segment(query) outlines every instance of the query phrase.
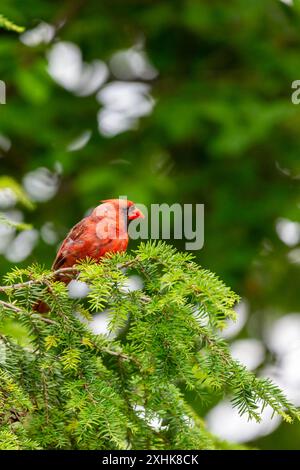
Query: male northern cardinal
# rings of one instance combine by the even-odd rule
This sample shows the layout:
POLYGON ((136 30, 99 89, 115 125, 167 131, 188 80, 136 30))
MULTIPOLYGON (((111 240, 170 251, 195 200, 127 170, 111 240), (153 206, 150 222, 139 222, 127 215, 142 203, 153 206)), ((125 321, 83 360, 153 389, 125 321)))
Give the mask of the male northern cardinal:
MULTIPOLYGON (((83 219, 73 227, 61 245, 53 264, 51 268, 55 271, 59 269, 74 266, 77 262, 86 258, 90 258, 100 262, 101 258, 108 252, 112 253, 126 251, 129 239, 127 230, 128 222, 139 217, 145 218, 141 211, 136 207, 132 201, 121 199, 110 199, 105 201, 94 209, 91 214, 83 219)), ((34 306, 34 310, 44 313, 50 310, 44 301, 40 301, 34 306)), ((70 282, 70 278, 61 276, 56 278, 66 283, 70 282)))

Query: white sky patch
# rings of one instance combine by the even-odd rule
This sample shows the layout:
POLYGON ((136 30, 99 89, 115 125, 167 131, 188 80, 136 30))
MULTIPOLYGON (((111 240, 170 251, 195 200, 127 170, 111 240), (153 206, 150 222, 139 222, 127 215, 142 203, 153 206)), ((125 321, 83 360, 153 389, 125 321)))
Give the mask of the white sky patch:
POLYGON ((249 421, 247 415, 240 416, 237 410, 232 408, 232 405, 229 400, 224 400, 217 405, 210 411, 206 417, 206 420, 209 431, 218 436, 219 438, 233 442, 240 443, 248 442, 271 433, 280 425, 281 417, 275 416, 271 419, 274 410, 268 405, 261 414, 262 420, 259 424, 253 420, 249 421))
POLYGON ((95 93, 104 83, 107 80, 109 73, 107 65, 103 62, 99 60, 95 60, 88 64, 83 62, 81 50, 76 44, 69 42, 57 42, 51 49, 48 54, 48 71, 52 78, 60 85, 66 89, 80 96, 86 96, 95 93))
POLYGON ((26 191, 30 197, 33 201, 44 202, 52 199, 58 190, 59 184, 59 179, 56 173, 51 173, 47 168, 42 167, 26 174, 23 179, 23 185, 26 191))
POLYGON ((285 381, 293 387, 297 388, 300 393, 300 366, 299 368, 300 360, 300 344, 298 348, 292 349, 286 354, 281 358, 279 365, 282 375, 285 381))
POLYGON ((97 98, 99 102, 109 109, 123 113, 130 117, 138 117, 151 113, 153 106, 153 100, 149 94, 150 89, 149 85, 137 82, 133 82, 127 83, 119 81, 115 81, 108 84, 98 93, 97 98))
POLYGON ((151 80, 155 78, 158 74, 157 70, 150 62, 145 52, 138 46, 125 50, 122 50, 115 53, 112 57, 109 63, 110 68, 113 74, 117 79, 126 80, 131 80, 139 78, 145 80, 151 80))
POLYGON ((42 22, 34 28, 30 30, 25 31, 20 37, 20 41, 27 46, 32 47, 36 46, 43 43, 46 44, 50 42, 54 38, 55 32, 55 27, 45 22, 42 22))
POLYGON ((18 234, 11 243, 7 246, 5 254, 6 259, 12 262, 20 262, 26 259, 31 253, 39 238, 39 234, 37 230, 25 230, 18 234))
POLYGON ((203 327, 207 326, 209 323, 209 316, 205 308, 204 310, 203 307, 199 307, 199 305, 195 305, 195 307, 193 311, 193 315, 196 319, 199 324, 203 327))
POLYGON ((15 206, 15 205, 17 201, 17 197, 15 193, 12 189, 7 187, 8 188, 1 188, 0 191, 0 209, 7 209, 12 207, 15 206))
POLYGON ((293 246, 297 245, 300 241, 300 223, 294 222, 287 219, 281 218, 277 220, 276 225, 276 231, 279 237, 282 242, 289 246, 293 246))
POLYGON ((77 89, 74 90, 78 96, 88 96, 96 92, 104 83, 107 79, 109 75, 107 65, 103 62, 99 60, 95 60, 90 64, 83 64, 82 71, 79 83, 77 89))
POLYGON ((235 337, 242 329, 247 321, 249 308, 247 303, 246 300, 242 300, 235 308, 235 310, 237 314, 237 320, 235 321, 231 320, 231 319, 227 321, 227 325, 226 328, 219 333, 223 338, 228 339, 235 337))
MULTIPOLYGON (((295 385, 295 384, 289 382, 286 374, 284 368, 283 369, 279 363, 278 365, 274 366, 268 366, 261 371, 261 376, 266 377, 272 380, 275 384, 279 386, 286 396, 288 400, 296 406, 300 406, 300 389, 299 384, 295 385)), ((299 369, 298 365, 296 370, 300 370, 299 369)))
POLYGON ((107 137, 113 137, 118 134, 126 131, 137 128, 137 119, 129 118, 122 114, 118 112, 113 111, 104 109, 101 109, 97 115, 98 125, 99 130, 101 134, 107 137))
MULTIPOLYGON (((8 248, 8 247, 12 242, 15 236, 16 231, 15 228, 9 226, 3 223, 1 224, 0 222, 0 254, 5 254, 8 248)), ((6 218, 18 223, 23 222, 24 218, 24 217, 23 213, 19 210, 15 209, 3 212, 3 214, 6 218)))
POLYGON ((15 230, 14 228, 0 223, 0 254, 2 254, 6 252, 8 246, 14 238, 15 230))
POLYGON ((260 340, 254 339, 243 339, 234 341, 229 348, 234 359, 238 360, 241 363, 249 370, 254 370, 264 361, 265 355, 265 350, 264 346, 260 340))
POLYGON ((98 114, 98 125, 100 133, 108 137, 111 137, 127 130, 137 128, 138 118, 147 115, 151 113, 154 105, 154 101, 150 94, 150 86, 144 83, 134 82, 127 83, 119 81, 114 81, 102 88, 97 95, 98 101, 103 105, 98 114))
POLYGON ((95 335, 96 334, 102 334, 107 336, 110 338, 114 338, 116 335, 116 333, 109 330, 109 326, 111 319, 111 318, 108 311, 103 311, 103 312, 95 314, 92 319, 89 323, 89 327, 95 335))
POLYGON ((145 407, 141 405, 134 405, 133 408, 136 414, 139 418, 144 420, 151 428, 157 431, 162 430, 160 429, 165 429, 166 427, 162 425, 162 420, 157 413, 150 413, 146 412, 145 407))
POLYGON ((44 242, 50 245, 53 245, 57 243, 58 241, 58 235, 54 228, 54 226, 52 222, 46 222, 41 228, 40 230, 41 236, 44 242))
POLYGON ((19 223, 23 222, 24 218, 24 216, 23 212, 17 209, 11 209, 13 210, 4 211, 3 213, 6 218, 9 219, 14 222, 19 223))
POLYGON ((266 366, 261 372, 261 375, 269 378, 280 387, 291 402, 297 406, 300 406, 300 370, 299 366, 300 362, 300 313, 291 313, 282 317, 270 324, 267 323, 264 329, 265 342, 270 350, 277 355, 275 364, 266 366))
POLYGON ((48 69, 49 73, 55 81, 65 88, 72 91, 77 88, 80 80, 82 65, 82 60, 80 48, 71 42, 59 42, 52 47, 48 55, 48 62, 49 60, 48 69))
POLYGON ((269 349, 273 352, 280 356, 287 354, 290 350, 300 348, 300 313, 291 313, 280 318, 271 324, 267 323, 264 329, 264 335, 265 341, 269 349))
POLYGON ((77 280, 73 279, 68 285, 68 289, 70 298, 76 299, 79 298, 83 298, 87 296, 90 290, 89 285, 84 282, 77 280))
POLYGON ((143 283, 141 277, 136 275, 131 275, 133 276, 128 277, 124 283, 120 288, 120 290, 127 293, 128 292, 136 291, 137 290, 141 290, 143 287, 143 283))

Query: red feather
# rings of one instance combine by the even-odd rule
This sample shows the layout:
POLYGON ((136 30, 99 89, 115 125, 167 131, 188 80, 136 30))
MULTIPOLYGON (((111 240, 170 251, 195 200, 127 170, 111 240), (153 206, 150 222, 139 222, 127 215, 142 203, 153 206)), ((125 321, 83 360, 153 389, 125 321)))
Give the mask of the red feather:
MULTIPOLYGON (((129 240, 127 230, 128 221, 140 217, 144 215, 135 207, 133 202, 120 199, 111 199, 96 207, 90 215, 86 217, 74 226, 62 243, 52 266, 53 270, 74 266, 79 261, 88 258, 90 258, 100 262, 102 257, 108 253, 112 253, 126 251, 129 240)), ((34 306, 34 310, 44 313, 49 311, 49 307, 42 300, 34 306)), ((70 277, 60 276, 57 279, 66 283, 70 282, 70 277)))

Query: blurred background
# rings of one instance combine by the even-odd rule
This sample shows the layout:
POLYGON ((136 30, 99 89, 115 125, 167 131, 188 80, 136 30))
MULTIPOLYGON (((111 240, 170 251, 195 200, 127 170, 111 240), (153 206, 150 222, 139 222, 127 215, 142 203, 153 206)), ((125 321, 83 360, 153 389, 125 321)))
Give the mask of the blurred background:
MULTIPOLYGON (((268 376, 281 386, 293 402, 300 406, 300 308, 299 303, 300 223, 300 107, 291 103, 292 82, 300 78, 300 2, 273 0, 201 0, 161 1, 145 0, 79 0, 41 1, 1 0, 0 14, 27 28, 21 35, 0 29, 0 79, 6 83, 6 104, 0 106, 0 216, 33 225, 21 231, 0 223, 0 276, 13 267, 38 262, 50 267, 59 243, 71 227, 102 199, 122 195, 146 205, 153 203, 205 203, 205 241, 203 249, 196 253, 198 263, 216 273, 241 296, 238 321, 223 333, 230 342, 233 355, 259 375, 268 376)), ((222 438, 266 449, 300 449, 300 425, 283 424, 266 410, 261 425, 237 417, 225 397, 213 396, 210 405, 203 408, 194 395, 187 397, 195 409, 206 417, 209 428, 222 438)), ((183 243, 177 240, 173 243, 183 250, 183 243)))

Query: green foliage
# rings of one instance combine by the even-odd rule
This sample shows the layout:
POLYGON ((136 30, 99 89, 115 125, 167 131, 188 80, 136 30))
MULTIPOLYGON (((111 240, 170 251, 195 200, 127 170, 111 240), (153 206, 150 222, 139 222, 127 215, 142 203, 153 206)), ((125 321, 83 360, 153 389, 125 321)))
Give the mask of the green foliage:
POLYGON ((0 224, 6 225, 10 227, 14 228, 18 230, 28 230, 32 228, 32 225, 30 224, 15 222, 9 219, 0 213, 0 224))
POLYGON ((4 29, 13 31, 19 33, 23 32, 25 28, 17 25, 11 21, 7 19, 7 18, 0 14, 0 28, 4 28, 4 29))
MULTIPOLYGON (((21 185, 14 179, 10 177, 6 176, 0 176, 0 192, 8 192, 8 197, 10 198, 12 197, 16 204, 18 203, 25 208, 31 210, 35 207, 33 203, 28 196, 21 185)), ((32 225, 28 223, 16 222, 9 217, 4 213, 0 211, 0 225, 4 225, 13 228, 17 230, 28 230, 32 228, 32 225)))
MULTIPOLYGON (((205 203, 205 246, 196 256, 201 263, 216 272, 245 299, 249 307, 251 332, 260 340, 267 320, 299 310, 299 243, 292 248, 281 241, 275 231, 276 222, 280 217, 299 222, 299 138, 300 118, 299 107, 291 103, 292 81, 299 79, 300 19, 299 0, 291 6, 277 0, 200 0, 163 0, 153 2, 138 0, 80 1, 1 0, 1 13, 30 31, 45 22, 54 26, 55 36, 48 44, 42 37, 39 44, 29 46, 20 41, 18 35, 4 29, 0 29, 0 79, 7 84, 7 104, 0 107, 0 173, 10 175, 18 181, 29 172, 39 167, 53 169, 57 161, 63 167, 62 183, 56 197, 24 218, 38 229, 51 220, 59 240, 99 199, 127 194, 130 199, 144 203, 205 203), (47 66, 50 49, 60 41, 73 43, 80 48, 85 63, 100 59, 109 64, 113 54, 143 44, 144 50, 159 72, 155 80, 148 80, 156 104, 152 113, 140 120, 138 128, 108 139, 100 134, 97 125, 97 114, 102 108, 94 93, 89 96, 78 96, 57 83, 49 75, 47 66), (88 130, 92 134, 88 143, 76 151, 68 152, 68 145, 88 130), (1 148, 1 135, 10 140, 11 146, 6 150, 1 148)), ((299 448, 300 426, 283 426, 271 436, 254 445, 267 448, 299 448)), ((40 237, 32 255, 23 265, 36 261, 52 265, 54 249, 40 237)), ((1 275, 11 269, 12 265, 3 255, 0 265, 1 275)), ((124 322, 120 304, 116 325, 124 322)), ((111 72, 107 82, 122 80, 111 72)), ((86 305, 80 305, 80 311, 88 316, 86 305)), ((240 336, 249 336, 247 324, 240 336)), ((183 249, 181 240, 175 240, 177 247, 183 249)))
POLYGON ((28 209, 32 210, 35 206, 26 193, 23 188, 15 179, 8 176, 3 176, 3 174, 0 178, 0 191, 3 190, 11 190, 14 195, 17 201, 18 202, 23 206, 28 209))
POLYGON ((89 283, 90 289, 86 300, 70 299, 65 284, 56 279, 51 272, 34 265, 26 269, 16 269, 6 276, 6 285, 0 288, 5 300, 0 300, 0 337, 4 353, 0 355, 0 406, 0 449, 58 448, 65 449, 208 449, 231 448, 228 444, 220 442, 206 430, 204 422, 187 402, 185 392, 192 390, 204 401, 216 390, 232 397, 232 403, 240 413, 259 421, 262 409, 268 404, 288 422, 299 417, 297 409, 285 398, 280 389, 268 380, 258 378, 230 356, 227 345, 218 335, 218 330, 223 327, 226 319, 234 317, 233 307, 239 298, 214 275, 198 266, 190 254, 182 253, 163 243, 144 243, 131 255, 127 253, 107 256, 100 265, 87 260, 78 265, 77 278, 89 283), (104 308, 109 312, 111 335, 94 335, 89 328, 86 319, 87 311, 98 311, 104 308), (6 327, 8 317, 27 330, 28 344, 23 346, 6 327), (128 276, 134 273, 143 279, 143 289, 130 291, 126 287, 128 276), (51 311, 43 316, 35 312, 32 308, 41 297, 48 303, 51 311))
MULTIPOLYGON (((43 21, 55 26, 64 23, 51 43, 29 47, 20 42, 17 36, 2 31, 0 77, 9 87, 5 111, 0 116, 1 132, 14 143, 1 160, 1 171, 19 178, 32 169, 41 166, 52 168, 58 160, 63 168, 63 183, 56 199, 45 206, 34 217, 38 225, 52 219, 60 233, 65 233, 89 207, 102 198, 128 194, 129 198, 147 204, 157 202, 200 202, 206 205, 205 219, 206 233, 205 246, 201 253, 201 261, 218 273, 249 301, 253 309, 280 308, 288 312, 298 308, 297 290, 289 279, 298 277, 298 268, 287 260, 288 249, 278 238, 274 228, 277 217, 299 220, 298 202, 299 198, 299 108, 291 103, 291 84, 299 75, 298 66, 300 19, 299 8, 287 6, 278 0, 244 0, 222 1, 165 0, 150 3, 137 0, 115 0, 111 3, 94 0, 84 3, 74 0, 74 9, 70 9, 69 2, 62 1, 59 10, 55 2, 24 1, 21 8, 18 0, 1 0, 1 13, 27 26, 29 31, 43 21), (149 81, 156 104, 152 114, 141 120, 139 129, 107 139, 97 130, 97 114, 101 108, 94 95, 79 97, 55 83, 47 72, 47 57, 55 41, 72 42, 80 47, 85 62, 101 59, 108 63, 114 53, 134 46, 137 38, 145 37, 145 51, 159 72, 157 79, 149 81), (87 145, 75 152, 67 152, 68 145, 87 129, 91 131, 91 137, 87 145)), ((41 242, 37 247, 39 259, 50 264, 54 252, 41 242)), ((9 269, 4 260, 2 273, 9 269)), ((117 80, 111 73, 108 82, 117 80)))

